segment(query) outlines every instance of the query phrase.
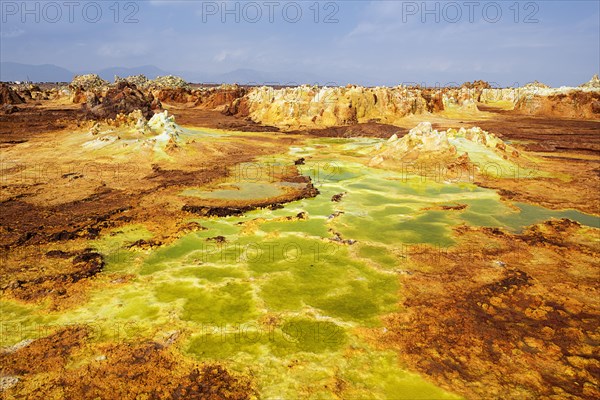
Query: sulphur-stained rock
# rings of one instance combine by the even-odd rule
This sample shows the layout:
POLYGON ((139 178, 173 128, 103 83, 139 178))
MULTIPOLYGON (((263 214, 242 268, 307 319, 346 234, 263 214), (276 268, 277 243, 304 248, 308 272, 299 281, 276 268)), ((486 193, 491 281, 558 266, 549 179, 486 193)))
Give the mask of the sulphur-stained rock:
POLYGON ((485 104, 490 103, 498 102, 502 101, 514 105, 518 99, 519 93, 519 89, 509 88, 491 88, 489 89, 483 89, 479 97, 479 101, 485 104))
POLYGON ((480 103, 504 103, 504 106, 512 107, 515 111, 524 114, 544 116, 589 119, 597 119, 600 112, 600 80, 596 74, 590 81, 577 87, 569 87, 551 88, 537 81, 528 84, 522 87, 498 89, 483 89, 479 98, 480 103))
POLYGON ((195 102, 197 98, 190 89, 184 88, 164 88, 153 91, 153 95, 162 102, 169 103, 186 103, 195 102))
POLYGON ((472 83, 467 81, 460 86, 462 87, 470 89, 490 89, 491 85, 487 82, 482 80, 477 80, 472 82, 472 83))
POLYGON ((427 104, 427 108, 430 112, 434 113, 439 112, 444 110, 444 105, 443 96, 442 92, 438 90, 424 89, 421 93, 422 97, 426 100, 427 104))
POLYGON ((5 114, 13 114, 20 111, 20 109, 18 106, 10 104, 5 104, 0 107, 0 111, 5 114))
POLYGON ((86 104, 88 108, 93 107, 100 103, 98 96, 94 91, 90 90, 85 90, 78 88, 72 92, 71 101, 76 104, 86 104))
POLYGON ((87 74, 85 75, 79 75, 75 76, 69 86, 73 89, 79 89, 86 90, 95 89, 106 86, 110 83, 102 79, 96 74, 87 74))
POLYGON ((522 88, 526 89, 530 89, 532 90, 539 89, 546 89, 550 88, 549 86, 536 80, 535 81, 528 83, 522 88))
POLYGON ((135 110, 128 114, 120 113, 113 119, 107 121, 108 125, 116 127, 134 127, 139 130, 143 131, 147 130, 147 121, 143 113, 139 110, 135 110))
POLYGON ((580 85, 580 87, 585 88, 600 89, 600 79, 598 75, 599 74, 594 74, 590 81, 580 85))
POLYGON ((160 76, 153 80, 147 82, 146 86, 151 89, 176 88, 189 88, 189 84, 185 80, 180 77, 169 75, 167 76, 160 76))
POLYGON ((304 85, 299 87, 276 89, 269 87, 254 88, 246 95, 249 116, 253 121, 285 128, 341 126, 373 121, 392 124, 398 121, 407 115, 427 113, 435 110, 439 110, 442 106, 440 101, 431 97, 425 98, 419 89, 411 89, 401 86, 393 88, 380 87, 366 88, 358 86, 338 87, 321 87, 304 85))
POLYGON ((182 130, 175 122, 175 117, 169 114, 167 110, 163 111, 165 112, 154 114, 153 116, 148 122, 149 128, 156 132, 161 132, 169 138, 177 138, 180 134, 182 130))
POLYGON ((179 137, 182 132, 182 128, 176 124, 174 115, 168 115, 168 111, 154 114, 148 121, 141 110, 135 110, 128 114, 117 114, 115 118, 96 122, 91 128, 89 132, 94 138, 83 144, 83 147, 93 149, 109 146, 120 145, 121 139, 128 138, 135 138, 137 145, 146 148, 153 148, 158 151, 163 151, 172 152, 180 149, 179 137), (116 128, 120 133, 115 135, 116 128))
POLYGON ((486 90, 479 87, 472 87, 469 85, 464 85, 459 88, 446 88, 441 91, 441 99, 443 103, 442 111, 445 108, 458 107, 470 111, 477 112, 477 108, 474 104, 480 99, 482 91, 486 90))

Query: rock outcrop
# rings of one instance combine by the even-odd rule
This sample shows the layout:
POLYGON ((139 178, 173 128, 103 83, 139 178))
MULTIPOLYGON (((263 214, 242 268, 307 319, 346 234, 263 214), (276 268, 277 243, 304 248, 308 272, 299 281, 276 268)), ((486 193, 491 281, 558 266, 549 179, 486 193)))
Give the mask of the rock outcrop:
POLYGON ((569 87, 551 88, 546 85, 536 81, 519 88, 493 89, 483 89, 479 101, 483 103, 492 103, 503 102, 512 106, 514 110, 520 113, 541 116, 588 119, 600 119, 600 80, 596 74, 590 81, 578 87, 569 87))
POLYGON ((570 91, 547 94, 527 93, 519 98, 516 103, 514 109, 519 112, 532 115, 587 119, 600 119, 600 89, 593 91, 570 90, 570 91))
POLYGON ((366 122, 376 122, 393 124, 407 115, 427 113, 440 110, 443 106, 440 100, 430 93, 424 97, 422 91, 417 89, 410 89, 402 86, 391 88, 382 87, 368 88, 356 86, 343 87, 332 87, 300 86, 299 87, 276 89, 269 87, 254 88, 245 97, 246 103, 244 107, 252 121, 284 128, 315 127, 327 127, 349 125, 366 122))
POLYGON ((7 105, 22 104, 26 101, 16 92, 9 86, 5 84, 0 84, 0 105, 7 105))
POLYGON ((203 90, 201 95, 196 102, 197 105, 203 108, 216 109, 222 111, 226 114, 231 115, 242 114, 239 116, 248 116, 239 108, 239 104, 242 98, 248 94, 248 89, 235 85, 221 85, 220 87, 203 90))
POLYGON ((136 110, 140 110, 142 114, 146 119, 150 119, 154 114, 153 109, 157 109, 161 104, 156 102, 152 94, 143 92, 134 85, 127 82, 119 82, 116 86, 109 89, 105 92, 85 92, 86 102, 83 107, 88 111, 88 115, 96 119, 113 119, 119 114, 128 114, 136 110))
POLYGON ((199 99, 199 95, 197 92, 187 88, 164 88, 162 89, 156 89, 152 91, 153 94, 159 101, 170 104, 188 104, 192 105, 196 103, 199 99))

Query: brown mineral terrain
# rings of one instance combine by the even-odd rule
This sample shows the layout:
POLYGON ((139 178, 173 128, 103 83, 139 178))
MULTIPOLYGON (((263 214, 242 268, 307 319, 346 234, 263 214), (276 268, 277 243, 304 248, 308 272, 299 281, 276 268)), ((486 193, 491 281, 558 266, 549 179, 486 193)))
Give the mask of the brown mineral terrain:
POLYGON ((181 358, 169 347, 173 338, 168 338, 166 342, 150 341, 99 346, 94 343, 94 332, 87 326, 75 326, 60 330, 23 347, 3 351, 0 355, 0 372, 6 382, 24 375, 28 378, 15 389, 3 390, 3 398, 94 398, 103 397, 110 393, 110 397, 122 399, 157 398, 186 399, 252 399, 254 391, 251 378, 232 373, 222 366, 214 364, 199 364, 181 358), (85 362, 73 363, 73 357, 83 358, 85 362))
POLYGON ((521 234, 510 234, 500 229, 459 227, 456 232, 460 245, 446 250, 423 247, 409 255, 412 273, 404 279, 403 312, 392 315, 387 319, 388 333, 379 339, 388 345, 397 347, 403 361, 449 388, 456 390, 469 398, 597 398, 600 394, 598 376, 600 365, 597 352, 600 331, 598 326, 599 310, 598 295, 599 263, 598 230, 587 229, 569 220, 559 220, 531 226, 521 234), (432 262, 439 267, 431 268, 432 262))

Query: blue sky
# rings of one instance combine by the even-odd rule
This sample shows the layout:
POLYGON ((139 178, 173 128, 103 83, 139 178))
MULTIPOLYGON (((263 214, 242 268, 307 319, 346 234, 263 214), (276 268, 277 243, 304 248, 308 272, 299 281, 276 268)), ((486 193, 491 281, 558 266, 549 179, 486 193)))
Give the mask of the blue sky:
POLYGON ((299 72, 323 82, 395 85, 399 83, 413 82, 431 85, 482 79, 502 85, 524 84, 536 79, 554 86, 580 84, 599 71, 600 59, 600 1, 476 1, 437 2, 375 1, 268 1, 122 1, 115 7, 115 1, 77 1, 70 22, 69 9, 62 0, 51 2, 29 2, 25 11, 21 1, 1 0, 0 60, 34 64, 54 64, 75 71, 94 70, 115 66, 132 67, 151 64, 168 71, 194 71, 216 74, 244 68, 270 72, 279 77, 288 73, 299 72), (126 15, 134 13, 129 22, 125 23, 126 15), (98 7, 103 14, 97 17, 98 7))

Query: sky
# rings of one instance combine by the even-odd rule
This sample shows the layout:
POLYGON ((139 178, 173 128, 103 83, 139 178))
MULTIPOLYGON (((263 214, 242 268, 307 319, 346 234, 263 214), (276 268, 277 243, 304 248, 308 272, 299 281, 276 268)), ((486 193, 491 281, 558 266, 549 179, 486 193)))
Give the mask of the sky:
POLYGON ((261 71, 281 79, 299 72, 320 84, 395 85, 401 83, 417 83, 431 86, 483 79, 501 86, 514 86, 537 80, 553 86, 582 84, 600 70, 600 0, 580 1, 351 1, 231 1, 26 1, 0 0, 0 60, 30 64, 53 64, 75 71, 97 70, 102 68, 153 65, 169 72, 191 71, 209 74, 223 73, 243 68, 261 71))

